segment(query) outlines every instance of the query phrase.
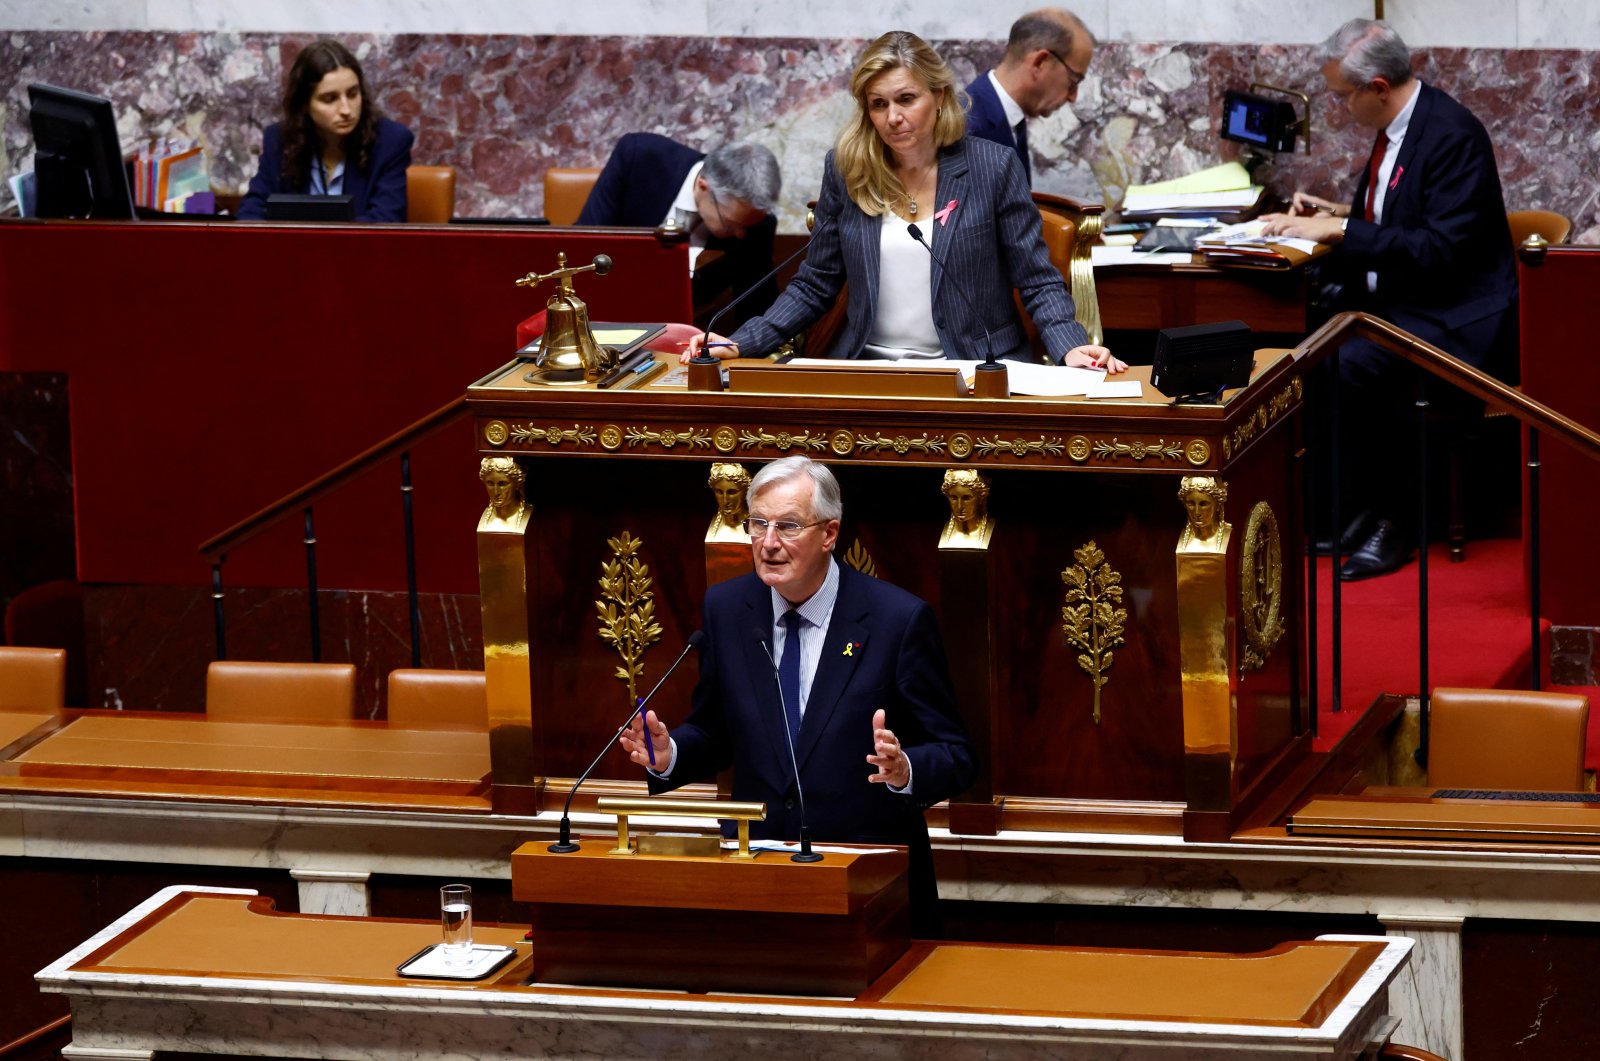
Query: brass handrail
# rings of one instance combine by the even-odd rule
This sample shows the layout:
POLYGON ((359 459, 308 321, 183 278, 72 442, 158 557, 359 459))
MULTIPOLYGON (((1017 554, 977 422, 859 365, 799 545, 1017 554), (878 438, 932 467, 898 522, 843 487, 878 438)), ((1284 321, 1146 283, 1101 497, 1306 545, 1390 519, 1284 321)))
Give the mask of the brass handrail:
POLYGON ((1344 312, 1332 318, 1296 348, 1296 356, 1320 359, 1347 339, 1359 336, 1369 339, 1391 353, 1530 425, 1557 437, 1588 458, 1600 461, 1600 435, 1594 431, 1391 323, 1368 313, 1344 312))
POLYGON ((224 554, 263 533, 289 514, 298 511, 379 464, 410 448, 425 437, 450 425, 468 412, 464 393, 450 402, 223 531, 200 545, 199 551, 211 564, 220 561, 224 554))

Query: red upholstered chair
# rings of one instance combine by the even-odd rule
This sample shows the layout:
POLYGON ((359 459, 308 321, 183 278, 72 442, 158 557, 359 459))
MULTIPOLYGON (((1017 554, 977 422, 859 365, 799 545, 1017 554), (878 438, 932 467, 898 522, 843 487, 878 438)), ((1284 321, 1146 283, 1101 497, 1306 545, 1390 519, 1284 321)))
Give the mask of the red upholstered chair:
POLYGON ((206 686, 206 713, 212 717, 242 720, 253 719, 351 719, 354 713, 356 670, 351 663, 294 663, 239 661, 215 661, 208 666, 206 686))
POLYGON ((65 649, 7 646, 0 646, 0 707, 57 710, 65 706, 67 655, 65 649))
POLYGON ((481 671, 400 668, 390 672, 388 679, 387 717, 392 726, 448 726, 454 728, 482 730, 487 728, 487 702, 485 674, 481 671))
POLYGON ((1428 776, 1431 787, 1541 791, 1582 791, 1588 709, 1586 696, 1535 691, 1438 688, 1431 699, 1428 776))
POLYGON ((571 225, 575 224, 601 171, 598 167, 583 168, 553 168, 546 170, 544 177, 544 215, 551 225, 571 225))

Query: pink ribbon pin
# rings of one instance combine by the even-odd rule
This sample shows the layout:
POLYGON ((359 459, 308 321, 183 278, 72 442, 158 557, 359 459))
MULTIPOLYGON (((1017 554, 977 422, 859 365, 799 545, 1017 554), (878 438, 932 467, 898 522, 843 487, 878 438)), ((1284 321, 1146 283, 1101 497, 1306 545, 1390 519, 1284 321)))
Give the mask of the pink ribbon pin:
POLYGON ((943 209, 936 212, 934 216, 939 222, 942 227, 946 225, 950 216, 955 210, 958 204, 958 200, 952 199, 948 203, 943 209))
POLYGON ((1404 170, 1403 166, 1397 166, 1395 171, 1388 186, 1390 191, 1394 190, 1397 186, 1403 174, 1404 170))

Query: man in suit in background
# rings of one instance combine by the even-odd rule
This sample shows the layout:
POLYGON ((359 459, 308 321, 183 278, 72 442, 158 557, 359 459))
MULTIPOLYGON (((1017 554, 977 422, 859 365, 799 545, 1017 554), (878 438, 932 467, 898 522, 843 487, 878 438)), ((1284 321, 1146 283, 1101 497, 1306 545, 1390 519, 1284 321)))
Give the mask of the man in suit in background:
POLYGON ((802 455, 770 462, 752 480, 748 494, 754 572, 707 589, 699 674, 690 717, 670 732, 652 710, 620 739, 633 762, 652 767, 644 730, 655 752, 650 784, 652 794, 710 778, 732 765, 732 799, 766 803, 767 819, 751 825, 754 837, 796 840, 799 834, 802 799, 810 831, 821 841, 909 846, 912 932, 922 938, 938 934, 937 895, 924 809, 962 792, 974 778, 973 750, 959 717, 938 626, 930 606, 911 594, 834 561, 843 506, 838 485, 829 468, 802 455))
MULTIPOLYGON (((1338 245, 1336 261, 1344 275, 1341 309, 1363 309, 1391 322, 1472 365, 1508 381, 1517 375, 1517 284, 1512 243, 1492 145, 1483 124, 1452 96, 1413 77, 1409 50, 1397 33, 1383 21, 1354 19, 1321 45, 1323 78, 1357 123, 1379 133, 1348 205, 1296 192, 1291 214, 1268 215, 1266 231, 1338 245)), ((1408 365, 1370 342, 1360 339, 1341 348, 1339 362, 1342 486, 1341 517, 1355 515, 1341 533, 1340 552, 1353 549, 1340 574, 1347 581, 1384 574, 1404 566, 1415 549, 1416 490, 1396 463, 1411 467, 1391 427, 1410 424, 1416 388, 1408 365)), ((1438 384, 1430 395, 1436 406, 1443 395, 1438 384)))
MULTIPOLYGON (((695 306, 705 306, 725 291, 737 296, 771 270, 776 219, 770 215, 780 196, 782 181, 777 161, 769 149, 749 141, 734 141, 706 154, 654 133, 630 133, 619 139, 578 217, 578 225, 656 227, 671 223, 688 233, 695 306), (702 250, 719 249, 725 258, 704 272, 696 267, 702 250)), ((777 295, 776 282, 769 282, 731 314, 736 321, 761 313, 777 295)))
POLYGON ((1007 48, 1000 64, 975 80, 966 90, 972 101, 968 117, 967 133, 1015 149, 1031 182, 1031 157, 1028 142, 1027 119, 1050 116, 1060 107, 1075 100, 1092 58, 1094 40, 1078 16, 1059 8, 1046 8, 1023 15, 1011 27, 1007 48))

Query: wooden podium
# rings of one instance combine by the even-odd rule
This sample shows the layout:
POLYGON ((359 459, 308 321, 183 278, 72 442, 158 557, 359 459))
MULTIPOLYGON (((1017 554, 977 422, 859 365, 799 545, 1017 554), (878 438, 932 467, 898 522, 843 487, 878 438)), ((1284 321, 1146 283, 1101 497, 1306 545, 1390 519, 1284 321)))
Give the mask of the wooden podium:
MULTIPOLYGON (((1304 371, 1292 351, 1258 351, 1251 382, 1212 405, 1176 405, 1149 385, 1149 368, 1128 371, 1145 386, 1140 400, 963 396, 937 372, 922 382, 941 387, 903 395, 856 363, 829 374, 739 364, 726 391, 690 391, 675 362, 650 369, 626 390, 530 385, 525 365, 509 364, 468 389, 479 458, 511 459, 526 476, 527 521, 513 532, 479 530, 481 569, 497 811, 536 812, 582 768, 596 740, 652 685, 698 625, 707 586, 728 574, 707 561, 707 525, 719 512, 707 479, 715 466, 741 465, 750 475, 772 459, 803 453, 828 464, 840 481, 845 505, 836 558, 930 601, 940 616, 965 723, 985 768, 977 784, 932 819, 960 833, 989 836, 1002 830, 1134 832, 1223 839, 1272 798, 1310 749, 1310 707, 1301 615, 1304 371), (993 532, 960 564, 940 542, 953 509, 941 486, 949 471, 980 474, 993 532), (1188 476, 1213 479, 1216 519, 1232 526, 1209 555, 1184 543, 1191 518, 1179 491, 1188 476)), ((695 674, 681 667, 651 704, 669 726, 686 717, 695 674)), ((618 793, 642 789, 642 772, 615 750, 595 774, 618 793)))
POLYGON ((820 863, 795 864, 785 852, 757 851, 753 859, 612 853, 611 838, 587 838, 576 853, 552 854, 543 843, 524 844, 511 855, 513 898, 531 904, 534 948, 534 981, 541 983, 678 990, 857 997, 908 949, 907 856, 904 849, 829 850, 820 863))

